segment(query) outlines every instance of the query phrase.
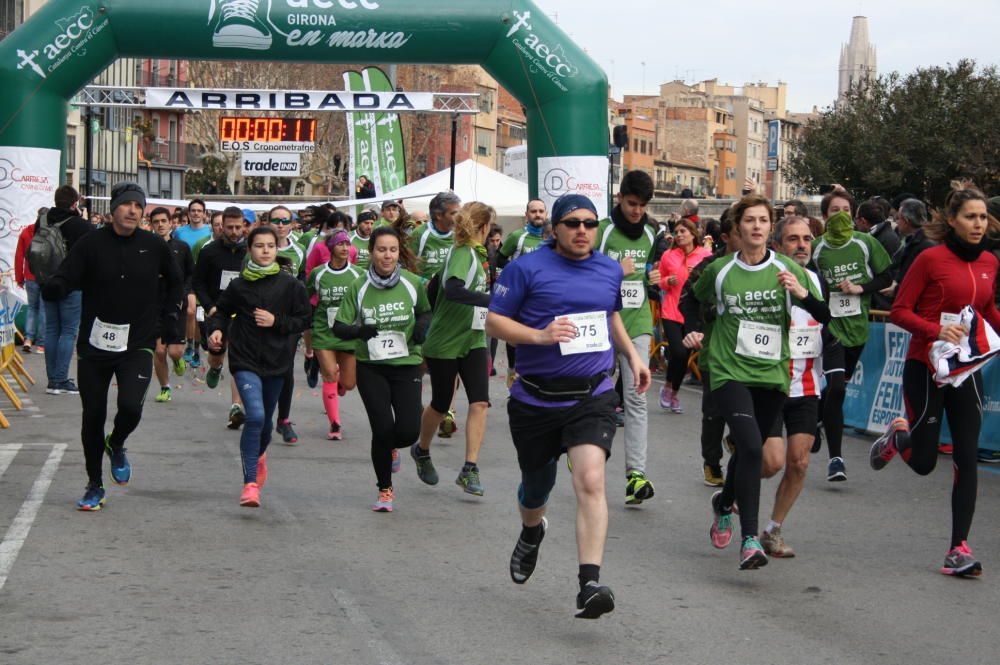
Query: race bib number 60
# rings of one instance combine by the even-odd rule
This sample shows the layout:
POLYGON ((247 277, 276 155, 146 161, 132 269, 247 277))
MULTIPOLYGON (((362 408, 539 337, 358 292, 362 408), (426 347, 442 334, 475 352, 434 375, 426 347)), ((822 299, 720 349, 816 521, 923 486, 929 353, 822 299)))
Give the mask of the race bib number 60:
POLYGON ((768 360, 779 360, 781 356, 782 344, 782 331, 781 326, 741 320, 738 331, 736 353, 743 356, 768 360))
POLYGON ((559 344, 562 355, 571 355, 583 353, 603 352, 610 349, 610 342, 607 321, 607 314, 603 312, 591 312, 587 313, 571 314, 565 317, 576 327, 577 335, 573 341, 559 344))

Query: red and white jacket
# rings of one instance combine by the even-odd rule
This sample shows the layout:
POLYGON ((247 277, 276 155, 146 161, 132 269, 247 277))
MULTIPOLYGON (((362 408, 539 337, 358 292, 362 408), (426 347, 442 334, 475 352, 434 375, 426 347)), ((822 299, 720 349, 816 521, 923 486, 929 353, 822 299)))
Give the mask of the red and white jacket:
MULTIPOLYGON (((790 377, 789 398, 818 397, 823 387, 822 352, 822 346, 820 346, 820 354, 814 358, 792 359, 790 363, 790 377)), ((821 330, 822 325, 811 315, 806 310, 794 305, 791 310, 791 327, 814 327, 821 330)), ((819 292, 822 292, 821 282, 817 274, 810 270, 803 268, 819 292)))

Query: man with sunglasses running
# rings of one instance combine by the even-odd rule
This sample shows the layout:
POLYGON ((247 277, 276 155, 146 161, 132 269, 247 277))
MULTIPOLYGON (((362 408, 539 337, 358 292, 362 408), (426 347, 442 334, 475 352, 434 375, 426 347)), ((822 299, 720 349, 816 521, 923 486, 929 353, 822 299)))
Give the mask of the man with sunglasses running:
POLYGON ((510 560, 511 579, 523 585, 533 572, 547 525, 545 514, 550 491, 554 486, 560 455, 567 453, 573 465, 573 484, 577 499, 577 540, 579 559, 578 618, 596 618, 614 609, 615 599, 611 589, 598 583, 607 532, 608 509, 605 493, 605 468, 616 428, 615 409, 619 401, 611 379, 616 351, 628 359, 637 392, 644 393, 650 385, 650 372, 643 357, 636 351, 621 319, 623 270, 619 264, 594 249, 599 223, 594 205, 585 195, 567 194, 557 199, 552 209, 553 239, 507 267, 495 288, 486 325, 487 335, 517 344, 516 379, 511 388, 508 410, 511 433, 522 475, 517 499, 523 527, 510 560))

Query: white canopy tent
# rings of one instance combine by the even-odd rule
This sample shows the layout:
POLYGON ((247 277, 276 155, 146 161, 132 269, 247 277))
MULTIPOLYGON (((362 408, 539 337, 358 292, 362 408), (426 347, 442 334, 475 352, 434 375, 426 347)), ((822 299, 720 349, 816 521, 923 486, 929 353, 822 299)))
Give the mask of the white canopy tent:
MULTIPOLYGON (((529 197, 527 184, 512 178, 470 159, 455 165, 455 192, 463 202, 480 201, 495 208, 499 217, 518 217, 523 218, 529 197)), ((450 190, 450 170, 446 169, 421 179, 410 183, 394 191, 385 194, 383 198, 408 198, 405 204, 408 211, 426 210, 433 196, 419 196, 429 191, 437 193, 450 190)))

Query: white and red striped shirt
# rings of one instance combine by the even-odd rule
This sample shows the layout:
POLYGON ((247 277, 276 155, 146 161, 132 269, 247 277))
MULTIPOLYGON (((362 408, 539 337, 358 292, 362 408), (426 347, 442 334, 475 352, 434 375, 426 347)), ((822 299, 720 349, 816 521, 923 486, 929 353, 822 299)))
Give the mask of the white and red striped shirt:
MULTIPOLYGON (((823 387, 822 352, 817 358, 790 359, 790 377, 789 398, 819 396, 823 387)), ((810 327, 821 328, 821 324, 804 309, 794 305, 791 310, 791 326, 798 327, 810 327)), ((822 291, 821 283, 818 276, 813 271, 803 268, 816 287, 817 291, 822 291)))

